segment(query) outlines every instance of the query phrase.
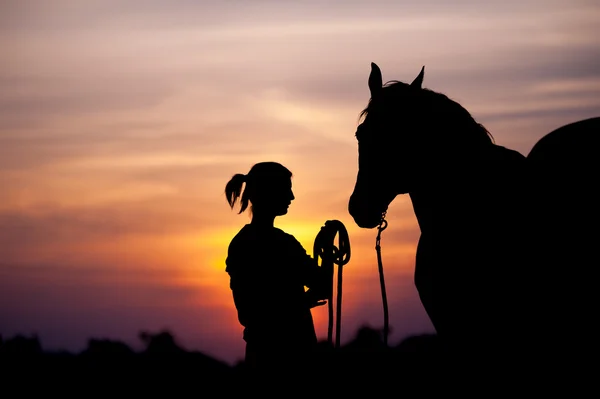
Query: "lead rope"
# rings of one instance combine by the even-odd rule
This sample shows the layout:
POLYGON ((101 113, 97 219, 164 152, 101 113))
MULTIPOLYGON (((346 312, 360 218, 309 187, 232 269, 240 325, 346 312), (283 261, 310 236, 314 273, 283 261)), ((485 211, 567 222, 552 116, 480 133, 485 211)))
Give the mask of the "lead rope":
POLYGON ((387 298, 382 261, 381 250, 381 233, 387 228, 388 224, 385 218, 386 213, 384 212, 380 223, 378 227, 378 233, 376 239, 376 244, 375 248, 377 253, 378 266, 380 281, 381 291, 383 306, 384 319, 383 338, 384 344, 387 348, 388 344, 389 324, 389 318, 387 298))
MULTIPOLYGON (((341 331, 342 287, 343 267, 349 262, 351 253, 349 239, 347 231, 343 223, 337 220, 330 220, 325 223, 315 240, 314 245, 313 255, 317 262, 320 256, 322 260, 322 267, 326 268, 332 281, 332 288, 328 300, 328 313, 329 317, 328 328, 328 342, 333 346, 333 321, 334 319, 332 301, 333 297, 333 264, 338 265, 337 282, 336 317, 336 333, 335 348, 339 348, 341 331), (333 244, 336 233, 338 236, 338 248, 333 244)), ((378 233, 376 239, 376 248, 384 317, 383 340, 385 346, 388 347, 389 323, 389 314, 382 259, 381 252, 381 233, 387 228, 388 223, 385 218, 386 214, 384 211, 380 224, 378 226, 378 233)))
POLYGON ((316 260, 321 256, 322 262, 321 267, 324 267, 329 275, 332 284, 330 294, 328 297, 328 312, 329 316, 328 329, 328 342, 336 348, 340 347, 341 325, 342 295, 342 287, 343 267, 349 262, 351 253, 349 237, 346 229, 342 222, 338 220, 328 220, 322 228, 315 240, 314 245, 313 255, 316 260), (336 333, 335 346, 333 342, 333 322, 334 318, 332 301, 333 297, 333 272, 334 264, 338 266, 337 273, 337 284, 336 313, 335 317, 336 323, 336 333), (333 245, 336 234, 338 237, 338 246, 333 245))

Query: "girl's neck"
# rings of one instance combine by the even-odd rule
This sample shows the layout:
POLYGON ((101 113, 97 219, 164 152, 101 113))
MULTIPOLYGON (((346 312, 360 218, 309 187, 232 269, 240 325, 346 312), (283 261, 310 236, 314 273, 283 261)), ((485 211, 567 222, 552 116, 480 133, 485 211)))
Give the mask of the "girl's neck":
POLYGON ((274 227, 274 222, 275 216, 257 214, 253 214, 252 221, 251 219, 251 224, 258 227, 274 227))

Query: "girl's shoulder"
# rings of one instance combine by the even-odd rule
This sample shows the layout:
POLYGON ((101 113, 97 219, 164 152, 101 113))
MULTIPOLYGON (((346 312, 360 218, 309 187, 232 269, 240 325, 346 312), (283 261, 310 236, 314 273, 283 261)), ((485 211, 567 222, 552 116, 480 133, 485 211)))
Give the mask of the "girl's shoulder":
POLYGON ((252 228, 249 224, 244 225, 235 235, 230 242, 229 246, 230 248, 244 245, 248 242, 254 240, 256 237, 256 235, 252 228))
POLYGON ((234 236, 229 245, 230 250, 234 249, 239 250, 243 250, 243 248, 258 248, 267 247, 284 249, 285 248, 289 249, 290 247, 303 249, 301 243, 292 235, 279 228, 273 227, 265 229, 247 224, 234 236))
POLYGON ((299 241, 293 235, 286 232, 278 228, 274 228, 275 234, 280 241, 295 245, 301 245, 299 241))

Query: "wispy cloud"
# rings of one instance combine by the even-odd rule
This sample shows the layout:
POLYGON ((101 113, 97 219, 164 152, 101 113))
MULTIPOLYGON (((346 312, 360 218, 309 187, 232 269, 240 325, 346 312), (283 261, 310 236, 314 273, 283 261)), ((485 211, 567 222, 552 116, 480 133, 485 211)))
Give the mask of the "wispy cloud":
MULTIPOLYGON (((12 329, 37 329, 57 344, 68 342, 35 306, 47 300, 55 306, 69 338, 83 342, 82 334, 97 332, 129 337, 138 326, 157 326, 161 317, 183 331, 188 341, 202 346, 201 335, 231 360, 242 347, 222 262, 228 239, 248 218, 228 209, 222 190, 233 173, 246 173, 253 163, 266 159, 284 162, 294 173, 295 201, 280 225, 299 237, 308 250, 323 221, 340 218, 350 230, 354 254, 345 279, 351 294, 345 307, 348 333, 363 322, 379 324, 380 300, 373 245, 376 232, 355 227, 347 212, 347 202, 357 174, 355 131, 358 115, 368 101, 367 80, 372 60, 381 66, 384 80, 412 80, 425 64, 425 86, 457 100, 491 131, 497 142, 525 153, 545 134, 565 123, 599 114, 600 106, 600 7, 593 1, 536 0, 479 2, 474 0, 401 2, 375 1, 169 1, 57 0, 50 3, 4 0, 0 17, 0 46, 4 53, 0 81, 0 258, 20 266, 49 264, 44 270, 0 266, 4 279, 22 288, 8 291, 13 301, 24 300, 22 307, 0 309, 2 320, 19 320, 12 329), (216 318, 221 312, 227 315, 228 334, 191 319, 190 313, 216 318), (96 310, 107 323, 93 322, 87 330, 83 304, 96 310), (26 301, 34 293, 24 288, 33 281, 46 282, 39 297, 26 301), (163 285, 146 279, 149 269, 162 276, 163 285), (122 279, 117 292, 106 286, 117 276, 122 279), (143 302, 154 311, 135 317, 143 302), (102 292, 121 298, 122 309, 102 292), (201 292, 212 298, 209 304, 195 295, 201 292), (68 303, 76 296, 81 306, 68 303), (79 316, 68 320, 71 310, 79 316)), ((390 227, 384 234, 389 297, 399 335, 430 329, 411 280, 418 229, 408 198, 397 198, 388 212, 390 227)))

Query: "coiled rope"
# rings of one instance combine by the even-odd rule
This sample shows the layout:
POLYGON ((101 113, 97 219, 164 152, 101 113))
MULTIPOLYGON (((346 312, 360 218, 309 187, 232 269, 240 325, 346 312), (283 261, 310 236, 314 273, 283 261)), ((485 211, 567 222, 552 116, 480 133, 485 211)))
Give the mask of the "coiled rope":
POLYGON ((338 220, 328 220, 317 235, 314 242, 313 255, 318 262, 321 257, 321 265, 325 270, 332 283, 328 298, 328 312, 329 316, 328 329, 328 343, 338 348, 340 344, 341 326, 342 294, 342 286, 343 268, 350 260, 351 253, 349 237, 346 229, 343 223, 338 220), (335 345, 333 341, 333 322, 334 318, 333 309, 333 285, 334 265, 338 265, 337 272, 337 286, 336 313, 335 317, 336 323, 336 334, 335 345), (336 247, 334 243, 336 235, 338 236, 338 246, 336 247))
MULTIPOLYGON (((338 348, 340 344, 341 326, 342 292, 342 287, 343 267, 349 262, 351 253, 349 237, 346 229, 343 223, 338 220, 328 220, 321 229, 314 241, 313 256, 318 262, 321 257, 321 267, 324 267, 332 283, 330 293, 328 299, 328 312, 329 316, 328 329, 328 342, 338 348), (336 313, 335 317, 336 323, 336 334, 335 345, 333 341, 333 322, 334 318, 332 301, 333 297, 333 285, 334 265, 338 265, 337 282, 337 286, 336 313), (335 246, 334 241, 336 234, 338 237, 338 247, 335 246)), ((389 314, 382 259, 381 252, 381 233, 387 228, 388 224, 385 218, 386 213, 384 212, 380 223, 378 227, 378 233, 376 239, 376 248, 384 317, 383 337, 384 345, 388 346, 389 324, 389 314)))

